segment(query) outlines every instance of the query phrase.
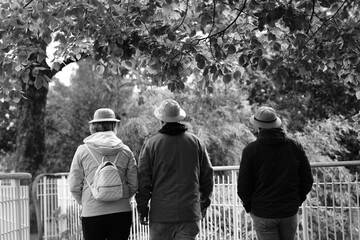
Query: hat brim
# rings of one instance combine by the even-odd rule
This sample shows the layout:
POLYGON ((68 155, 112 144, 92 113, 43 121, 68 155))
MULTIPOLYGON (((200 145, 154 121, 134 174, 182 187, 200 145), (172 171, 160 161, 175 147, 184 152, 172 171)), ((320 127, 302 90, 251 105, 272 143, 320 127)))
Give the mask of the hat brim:
POLYGON ((162 115, 157 107, 154 111, 154 116, 158 119, 165 122, 178 122, 183 120, 186 116, 186 114, 184 110, 182 109, 180 109, 180 112, 178 116, 174 117, 168 117, 162 116, 162 115))
POLYGON ((255 117, 254 115, 250 117, 250 123, 255 126, 261 128, 265 129, 278 128, 282 125, 282 123, 281 119, 277 117, 278 118, 274 121, 269 123, 263 122, 261 122, 255 119, 255 117))
POLYGON ((102 119, 94 119, 88 122, 89 123, 104 122, 121 122, 120 120, 113 118, 106 118, 102 119))

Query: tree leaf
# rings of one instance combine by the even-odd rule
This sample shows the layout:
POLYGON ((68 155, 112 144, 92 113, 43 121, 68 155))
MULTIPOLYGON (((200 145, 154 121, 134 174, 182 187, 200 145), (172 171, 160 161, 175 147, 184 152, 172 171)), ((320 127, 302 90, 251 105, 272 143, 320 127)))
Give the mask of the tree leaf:
POLYGON ((245 65, 247 61, 247 57, 243 54, 241 55, 240 56, 238 60, 238 62, 240 66, 244 66, 245 65))
POLYGON ((283 83, 282 79, 281 77, 276 75, 272 80, 274 85, 276 89, 280 89, 282 87, 283 83))
POLYGON ((168 34, 168 39, 171 41, 175 41, 176 39, 176 34, 175 36, 174 32, 170 31, 168 34))
POLYGON ((356 92, 356 95, 357 99, 360 99, 360 90, 356 92))
POLYGON ((265 70, 268 65, 267 61, 263 58, 259 61, 258 65, 260 70, 263 70, 261 71, 265 70))
POLYGON ((56 70, 57 71, 59 71, 61 67, 61 64, 58 62, 54 62, 52 66, 52 68, 56 70))
POLYGON ((236 70, 233 74, 233 78, 237 81, 240 81, 241 80, 241 76, 242 76, 241 72, 237 70, 237 72, 236 70))
POLYGON ((227 54, 230 54, 228 55, 236 53, 236 47, 232 44, 230 45, 229 46, 227 52, 227 54))
POLYGON ((35 82, 34 80, 34 85, 36 89, 40 89, 43 85, 43 76, 40 74, 39 73, 36 77, 35 82))
POLYGON ((276 41, 273 45, 273 49, 276 51, 280 51, 281 49, 281 45, 277 42, 276 41))
POLYGON ((327 1, 329 0, 319 0, 320 7, 321 6, 327 8, 329 8, 331 6, 329 2, 327 1))
POLYGON ((172 92, 176 91, 175 90, 175 86, 174 82, 170 82, 168 85, 168 89, 172 92))
POLYGON ((197 62, 197 66, 199 69, 203 69, 204 68, 206 64, 204 59, 199 59, 197 62))
POLYGON ((226 84, 230 83, 232 79, 232 75, 230 74, 225 74, 223 77, 223 82, 226 84))
POLYGON ((197 61, 199 61, 201 59, 207 59, 201 54, 196 54, 195 59, 197 61))
POLYGON ((95 67, 96 72, 100 75, 103 75, 105 71, 105 67, 103 65, 99 64, 95 67))

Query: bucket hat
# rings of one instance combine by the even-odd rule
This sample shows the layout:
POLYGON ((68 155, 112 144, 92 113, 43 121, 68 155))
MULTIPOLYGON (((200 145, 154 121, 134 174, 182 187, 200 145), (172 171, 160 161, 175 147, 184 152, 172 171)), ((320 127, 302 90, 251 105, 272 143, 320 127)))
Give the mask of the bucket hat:
POLYGON ((162 121, 167 122, 178 122, 182 120, 186 117, 186 113, 185 112, 175 100, 170 99, 166 99, 161 102, 161 104, 154 110, 154 114, 156 118, 162 121))
POLYGON ((281 119, 277 116, 275 110, 272 108, 263 106, 258 109, 255 113, 255 114, 250 117, 250 122, 255 126, 260 128, 269 129, 274 128, 278 128, 280 127, 282 123, 281 119))
POLYGON ((93 120, 89 121, 89 123, 102 122, 120 122, 120 120, 116 119, 115 114, 113 110, 109 108, 100 108, 95 111, 93 118, 93 120))

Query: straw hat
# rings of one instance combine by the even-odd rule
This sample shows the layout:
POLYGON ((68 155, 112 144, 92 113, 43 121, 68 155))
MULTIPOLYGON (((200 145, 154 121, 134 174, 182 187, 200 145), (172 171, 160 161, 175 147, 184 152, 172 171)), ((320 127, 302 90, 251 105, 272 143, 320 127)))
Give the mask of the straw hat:
POLYGON ((279 117, 278 118, 274 109, 270 107, 267 107, 263 106, 265 107, 260 107, 255 113, 255 114, 250 117, 250 122, 255 126, 260 128, 269 129, 274 128, 278 128, 281 126, 282 122, 280 118, 279 117))
POLYGON ((162 121, 167 122, 178 122, 182 120, 186 117, 186 113, 185 112, 175 100, 169 99, 165 99, 167 100, 162 101, 160 105, 154 111, 154 113, 155 117, 162 121))
POLYGON ((93 120, 89 121, 89 123, 104 122, 120 122, 120 120, 116 119, 115 114, 113 110, 109 108, 100 108, 95 111, 93 118, 93 120))

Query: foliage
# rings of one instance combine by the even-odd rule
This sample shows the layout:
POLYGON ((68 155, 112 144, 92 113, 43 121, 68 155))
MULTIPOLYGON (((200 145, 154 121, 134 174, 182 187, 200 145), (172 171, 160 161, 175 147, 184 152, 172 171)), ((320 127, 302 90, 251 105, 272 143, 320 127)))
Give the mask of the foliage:
POLYGON ((325 72, 335 72, 337 81, 356 86, 358 82, 359 66, 358 54, 359 24, 359 1, 324 0, 320 1, 300 0, 290 1, 280 0, 260 1, 256 0, 202 1, 189 0, 185 1, 174 0, 164 1, 123 1, 111 0, 71 1, 19 0, 17 1, 1 1, 0 6, 0 34, 1 38, 0 45, 1 93, 8 99, 17 100, 21 90, 20 84, 16 84, 13 80, 21 80, 38 88, 47 87, 50 80, 46 71, 57 71, 70 62, 85 58, 91 58, 97 61, 96 71, 104 76, 113 75, 123 75, 136 70, 141 70, 146 77, 136 80, 144 84, 167 85, 170 90, 184 89, 184 83, 188 76, 198 70, 202 73, 206 88, 211 92, 213 80, 220 79, 226 84, 233 80, 242 81, 247 71, 260 71, 278 87, 292 83, 291 75, 299 76, 306 81, 318 80, 325 72), (46 63, 47 54, 46 47, 54 41, 58 44, 51 63, 46 63))
POLYGON ((71 87, 67 87, 58 81, 55 81, 50 91, 46 118, 46 162, 43 167, 45 172, 51 172, 68 171, 72 158, 77 146, 82 143, 83 139, 90 134, 88 121, 91 120, 96 109, 103 107, 109 107, 114 109, 117 113, 121 113, 122 101, 131 95, 132 89, 120 88, 113 85, 109 87, 103 84, 99 80, 99 76, 96 76, 92 70, 92 64, 87 62, 80 62, 78 67, 71 79, 71 87))
POLYGON ((15 150, 15 143, 16 125, 16 121, 17 107, 12 104, 8 102, 1 103, 0 101, 0 146, 1 146, 0 150, 0 154, 3 154, 7 152, 14 152, 15 150))
POLYGON ((355 90, 349 86, 337 81, 333 73, 324 73, 322 77, 308 82, 299 77, 292 76, 292 83, 282 87, 280 89, 276 89, 273 83, 269 82, 269 80, 261 76, 254 80, 249 92, 249 98, 250 104, 256 104, 261 105, 266 104, 275 105, 278 111, 287 111, 286 117, 291 124, 288 125, 288 129, 293 131, 298 130, 302 130, 308 120, 319 120, 328 118, 334 115, 341 115, 349 119, 356 114, 358 107, 358 102, 355 96, 355 90))
POLYGON ((130 147, 136 159, 138 159, 138 157, 140 153, 141 148, 143 145, 147 136, 149 134, 145 124, 140 118, 131 118, 124 124, 120 126, 119 130, 117 131, 117 135, 124 143, 130 147))
POLYGON ((359 159, 359 141, 356 137, 356 133, 347 120, 340 116, 333 116, 331 118, 319 121, 309 121, 305 127, 303 132, 299 132, 295 133, 295 137, 301 141, 305 148, 311 162, 321 162, 344 161, 359 159))
POLYGON ((15 162, 13 161, 14 157, 14 154, 12 153, 0 153, 0 172, 12 172, 15 168, 15 162))
POLYGON ((88 123, 84 120, 89 120, 97 106, 110 106, 122 117, 117 133, 124 143, 131 148, 137 158, 144 141, 149 137, 157 133, 160 127, 160 122, 152 115, 155 108, 164 98, 176 98, 188 115, 184 121, 190 131, 198 135, 205 142, 214 165, 234 165, 239 163, 242 149, 246 143, 254 139, 253 135, 241 121, 246 122, 250 113, 245 111, 242 107, 243 98, 238 97, 240 91, 235 88, 227 89, 215 88, 217 96, 204 96, 198 100, 198 92, 189 90, 187 94, 175 94, 166 90, 158 89, 143 91, 132 90, 130 96, 123 87, 119 89, 112 87, 111 91, 99 83, 98 78, 93 75, 86 65, 85 68, 80 67, 78 71, 71 79, 72 85, 68 88, 58 82, 52 86, 49 97, 47 115, 47 161, 43 171, 49 172, 60 171, 67 171, 76 148, 88 134, 88 123), (119 94, 117 98, 110 96, 122 90, 126 94, 119 94), (106 94, 102 94, 105 90, 106 94))

